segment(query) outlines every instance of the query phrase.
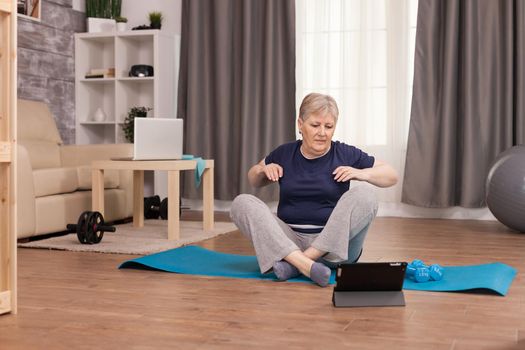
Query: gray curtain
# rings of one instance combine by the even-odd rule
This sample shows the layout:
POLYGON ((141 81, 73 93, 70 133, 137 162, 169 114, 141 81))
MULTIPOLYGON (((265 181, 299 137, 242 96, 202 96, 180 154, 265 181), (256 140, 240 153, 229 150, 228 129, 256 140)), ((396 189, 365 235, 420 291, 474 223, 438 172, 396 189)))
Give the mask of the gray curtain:
POLYGON ((409 204, 428 207, 481 207, 485 205, 485 180, 492 162, 499 153, 513 145, 525 143, 525 0, 419 0, 415 53, 414 86, 402 201, 409 204))
MULTIPOLYGON (((277 200, 277 185, 256 192, 249 186, 246 174, 250 167, 261 160, 267 153, 280 144, 295 139, 295 9, 293 0, 261 0, 255 1, 233 0, 183 0, 182 6, 181 58, 178 97, 178 117, 183 118, 185 125, 184 153, 215 159, 215 199, 230 200, 240 193, 253 193, 266 200, 277 200)), ((195 189, 193 178, 186 174, 183 179, 183 197, 196 199, 201 191, 195 189)))

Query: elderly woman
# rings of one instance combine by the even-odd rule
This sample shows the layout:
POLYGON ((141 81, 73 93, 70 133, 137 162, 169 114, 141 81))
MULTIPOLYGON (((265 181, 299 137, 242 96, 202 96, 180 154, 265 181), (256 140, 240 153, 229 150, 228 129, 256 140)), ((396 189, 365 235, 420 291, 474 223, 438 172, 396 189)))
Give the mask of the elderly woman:
POLYGON ((329 282, 331 271, 329 267, 337 263, 358 260, 368 228, 377 211, 377 200, 369 187, 363 186, 350 187, 350 180, 363 181, 381 187, 393 186, 397 181, 397 173, 392 167, 357 148, 337 141, 332 141, 339 114, 335 100, 327 95, 312 93, 305 97, 301 105, 297 122, 302 139, 279 146, 248 171, 249 183, 258 188, 276 182, 280 184, 280 196, 276 217, 266 204, 254 196, 243 193, 236 197, 231 206, 231 217, 242 233, 252 240, 261 272, 273 271, 279 280, 286 280, 303 274, 321 286, 326 286, 329 282))

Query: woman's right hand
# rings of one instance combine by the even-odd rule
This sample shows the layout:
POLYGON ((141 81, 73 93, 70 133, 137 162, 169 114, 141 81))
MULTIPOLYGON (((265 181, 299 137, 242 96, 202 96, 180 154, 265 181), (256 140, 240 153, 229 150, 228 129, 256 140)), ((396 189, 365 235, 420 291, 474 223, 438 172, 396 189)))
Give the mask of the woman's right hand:
POLYGON ((269 163, 271 164, 262 165, 262 170, 266 176, 267 179, 275 182, 279 180, 283 175, 283 169, 279 164, 273 163, 269 163))
POLYGON ((275 163, 266 164, 264 159, 258 163, 251 167, 248 173, 248 179, 250 184, 255 187, 262 187, 268 185, 277 181, 283 176, 283 168, 279 165, 275 163))

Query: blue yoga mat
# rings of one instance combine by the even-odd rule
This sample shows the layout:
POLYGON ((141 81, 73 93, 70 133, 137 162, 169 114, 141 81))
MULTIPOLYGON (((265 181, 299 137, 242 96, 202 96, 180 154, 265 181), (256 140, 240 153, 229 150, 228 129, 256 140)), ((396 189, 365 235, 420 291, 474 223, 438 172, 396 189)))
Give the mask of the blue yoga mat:
MULTIPOLYGON (((276 280, 274 273, 261 274, 255 256, 249 256, 229 254, 212 251, 198 246, 186 246, 146 256, 127 261, 121 264, 118 268, 142 268, 179 273, 197 275, 276 280)), ((444 267, 444 278, 440 281, 435 281, 423 283, 417 283, 407 278, 405 279, 403 288, 409 290, 436 291, 461 291, 481 289, 492 291, 505 296, 516 274, 516 269, 501 263, 492 263, 480 265, 444 267)), ((293 282, 312 282, 307 278, 303 276, 289 280, 293 282)), ((330 280, 331 284, 335 283, 335 272, 333 272, 330 280)))

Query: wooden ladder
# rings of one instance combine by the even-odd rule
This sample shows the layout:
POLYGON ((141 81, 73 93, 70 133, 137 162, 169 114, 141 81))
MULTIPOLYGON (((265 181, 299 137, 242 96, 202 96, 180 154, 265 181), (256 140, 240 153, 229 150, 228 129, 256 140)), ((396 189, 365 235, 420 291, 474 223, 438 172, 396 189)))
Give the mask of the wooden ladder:
POLYGON ((17 83, 16 76, 16 57, 17 9, 16 0, 0 0, 0 314, 17 312, 16 254, 16 128, 17 83))

